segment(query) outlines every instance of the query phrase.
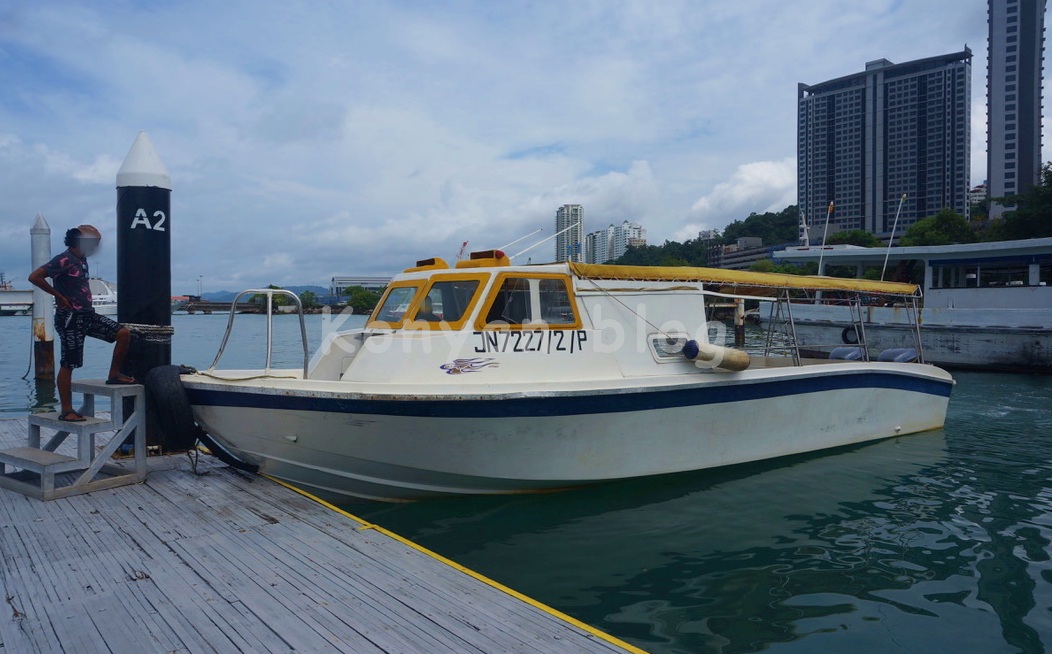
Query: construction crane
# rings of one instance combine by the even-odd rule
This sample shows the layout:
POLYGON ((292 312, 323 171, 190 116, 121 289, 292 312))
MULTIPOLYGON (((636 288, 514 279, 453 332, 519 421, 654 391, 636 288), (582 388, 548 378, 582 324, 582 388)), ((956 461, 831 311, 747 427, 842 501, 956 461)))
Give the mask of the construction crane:
POLYGON ((470 241, 464 241, 461 246, 456 256, 456 260, 459 261, 463 259, 464 255, 470 241))

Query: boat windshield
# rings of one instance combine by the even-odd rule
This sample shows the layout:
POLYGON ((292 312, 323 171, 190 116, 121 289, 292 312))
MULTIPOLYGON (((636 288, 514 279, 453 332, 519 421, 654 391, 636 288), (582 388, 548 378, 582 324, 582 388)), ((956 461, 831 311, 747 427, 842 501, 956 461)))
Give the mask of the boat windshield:
POLYGON ((471 309, 481 281, 480 279, 434 280, 421 301, 413 318, 414 321, 421 321, 429 323, 457 323, 464 319, 471 309))
POLYGON ((400 323, 404 317, 419 289, 417 286, 398 286, 390 289, 382 305, 376 310, 373 320, 389 323, 400 323))

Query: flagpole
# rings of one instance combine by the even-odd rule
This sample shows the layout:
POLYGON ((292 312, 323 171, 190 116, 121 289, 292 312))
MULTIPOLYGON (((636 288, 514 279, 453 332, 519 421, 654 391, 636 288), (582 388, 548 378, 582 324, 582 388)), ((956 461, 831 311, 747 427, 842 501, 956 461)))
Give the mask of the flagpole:
POLYGON ((532 245, 526 249, 510 256, 509 259, 513 259, 531 250, 544 243, 553 239, 577 226, 577 224, 575 223, 556 233, 532 245))
POLYGON ((822 248, 820 251, 820 258, 818 268, 818 274, 821 275, 824 267, 822 267, 830 218, 834 211, 835 206, 833 201, 831 200, 828 206, 826 219, 823 233, 822 248))
POLYGON ((881 276, 881 281, 883 281, 885 276, 886 270, 888 263, 892 246, 903 204, 908 194, 903 193, 900 199, 893 226, 886 253, 881 276))
POLYGON ((538 233, 539 232, 543 231, 543 228, 540 228, 526 235, 516 239, 496 249, 503 250, 509 247, 538 233))

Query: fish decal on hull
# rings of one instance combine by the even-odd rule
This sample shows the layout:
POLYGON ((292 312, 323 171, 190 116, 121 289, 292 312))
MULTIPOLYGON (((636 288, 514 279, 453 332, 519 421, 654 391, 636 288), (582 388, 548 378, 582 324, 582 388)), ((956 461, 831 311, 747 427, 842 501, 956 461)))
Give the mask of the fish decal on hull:
POLYGON ((452 362, 441 365, 440 369, 451 375, 477 372, 487 367, 500 365, 492 358, 488 358, 477 357, 473 358, 468 358, 456 359, 452 362))

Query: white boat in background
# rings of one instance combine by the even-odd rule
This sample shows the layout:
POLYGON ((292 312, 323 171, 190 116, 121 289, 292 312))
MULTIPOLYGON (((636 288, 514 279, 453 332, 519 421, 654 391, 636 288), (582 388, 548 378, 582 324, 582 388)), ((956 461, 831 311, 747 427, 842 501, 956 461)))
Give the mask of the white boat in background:
MULTIPOLYGON (((846 245, 790 248, 774 254, 780 262, 797 264, 822 260, 822 268, 845 267, 860 278, 866 268, 881 268, 887 255, 889 278, 897 272, 923 279, 923 302, 920 313, 921 335, 926 360, 942 367, 1035 372, 1052 372, 1052 259, 1052 238, 1023 240, 953 245, 885 248, 864 248, 846 245)), ((863 307, 863 331, 856 335, 849 307, 842 305, 835 295, 826 295, 821 301, 793 306, 796 336, 801 346, 813 352, 858 343, 860 334, 873 350, 907 346, 912 338, 912 326, 902 303, 890 303, 875 297, 863 307)))
POLYGON ((19 316, 30 315, 32 311, 33 301, 33 294, 31 290, 16 290, 11 283, 7 281, 4 274, 0 272, 0 316, 19 316))
POLYGON ((95 312, 101 315, 112 316, 116 316, 118 312, 117 287, 114 283, 106 281, 100 278, 90 278, 89 283, 92 296, 92 305, 95 312))
MULTIPOLYGON (((501 251, 475 253, 452 268, 440 259, 423 260, 394 279, 364 328, 329 333, 309 360, 302 318, 304 361, 302 369, 272 370, 268 341, 267 366, 261 370, 217 370, 235 318, 232 312, 221 349, 210 369, 181 377, 195 419, 221 448, 263 472, 339 502, 354 497, 398 502, 445 495, 539 492, 619 479, 717 467, 865 442, 942 427, 953 382, 949 373, 923 362, 919 350, 872 354, 848 347, 836 360, 804 359, 793 342, 770 338, 765 352, 749 353, 725 347, 706 321, 706 303, 744 297, 777 304, 779 314, 792 314, 801 295, 835 291, 913 303, 919 292, 913 285, 690 268, 653 268, 578 264, 512 265, 501 251)), ((245 290, 244 294, 282 294, 286 290, 245 290)))

